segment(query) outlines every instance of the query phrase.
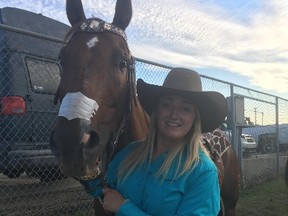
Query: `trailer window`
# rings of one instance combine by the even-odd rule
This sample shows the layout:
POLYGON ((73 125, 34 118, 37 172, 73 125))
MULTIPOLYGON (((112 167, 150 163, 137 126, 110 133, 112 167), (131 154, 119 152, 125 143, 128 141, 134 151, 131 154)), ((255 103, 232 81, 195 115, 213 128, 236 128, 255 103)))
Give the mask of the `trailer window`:
POLYGON ((60 68, 58 64, 54 62, 41 59, 31 58, 30 57, 25 59, 30 78, 30 82, 32 91, 36 93, 47 94, 55 94, 55 93, 60 82, 60 68))

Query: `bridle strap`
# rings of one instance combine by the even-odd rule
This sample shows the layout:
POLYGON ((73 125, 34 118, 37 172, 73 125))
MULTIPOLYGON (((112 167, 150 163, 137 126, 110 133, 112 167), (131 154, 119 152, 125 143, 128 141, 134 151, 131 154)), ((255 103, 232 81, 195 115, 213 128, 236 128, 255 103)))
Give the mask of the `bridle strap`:
MULTIPOLYGON (((136 96, 135 89, 134 85, 136 77, 135 72, 135 61, 133 57, 131 55, 131 58, 127 67, 127 80, 128 78, 127 87, 127 93, 128 103, 129 103, 119 126, 116 133, 115 134, 110 140, 108 143, 107 150, 107 158, 104 171, 105 170, 106 171, 108 167, 108 165, 112 159, 115 153, 118 143, 120 137, 123 133, 124 132, 127 121, 132 110, 132 102, 136 103, 136 96)), ((105 178, 105 173, 102 173, 101 178, 101 182, 103 187, 108 186, 107 182, 105 178)))
POLYGON ((127 37, 124 30, 121 29, 121 28, 110 23, 108 23, 98 18, 92 18, 88 19, 83 21, 84 22, 79 23, 72 28, 68 33, 65 38, 66 45, 67 44, 68 44, 72 37, 78 33, 82 32, 91 33, 102 33, 107 32, 112 33, 116 35, 121 37, 124 41, 129 52, 130 54, 130 51, 128 47, 127 38, 127 37))

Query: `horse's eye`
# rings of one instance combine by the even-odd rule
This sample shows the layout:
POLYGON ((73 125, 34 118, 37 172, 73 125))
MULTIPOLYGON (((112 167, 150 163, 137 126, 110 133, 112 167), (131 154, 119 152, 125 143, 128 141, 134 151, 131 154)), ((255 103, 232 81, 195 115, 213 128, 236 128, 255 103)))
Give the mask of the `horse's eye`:
POLYGON ((122 60, 119 64, 119 68, 120 70, 124 70, 127 66, 127 61, 126 60, 122 60))

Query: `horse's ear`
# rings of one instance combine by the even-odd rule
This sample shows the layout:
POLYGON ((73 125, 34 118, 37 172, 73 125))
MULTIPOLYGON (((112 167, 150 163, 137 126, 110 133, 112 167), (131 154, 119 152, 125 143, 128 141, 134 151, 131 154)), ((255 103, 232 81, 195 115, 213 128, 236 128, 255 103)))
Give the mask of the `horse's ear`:
POLYGON ((128 25, 129 25, 132 15, 132 5, 131 0, 117 0, 115 12, 115 15, 112 24, 119 27, 124 30, 125 30, 128 25))
POLYGON ((66 0, 66 13, 69 21, 72 26, 73 26, 77 23, 81 21, 86 19, 85 12, 84 14, 83 6, 81 0, 66 0))

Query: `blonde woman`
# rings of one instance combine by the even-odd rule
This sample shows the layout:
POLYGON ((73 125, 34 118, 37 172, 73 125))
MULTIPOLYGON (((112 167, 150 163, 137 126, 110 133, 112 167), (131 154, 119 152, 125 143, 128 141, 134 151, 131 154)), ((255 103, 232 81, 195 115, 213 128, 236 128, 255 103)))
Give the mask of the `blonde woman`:
POLYGON ((109 187, 101 189, 99 180, 80 181, 91 196, 96 197, 103 195, 103 206, 105 210, 119 216, 170 216, 193 215, 213 216, 217 215, 220 209, 220 192, 217 169, 202 144, 201 133, 214 130, 224 121, 227 111, 226 101, 223 95, 216 92, 203 92, 200 76, 197 72, 182 68, 174 68, 168 74, 162 86, 147 84, 142 80, 138 80, 137 89, 140 102, 144 109, 151 117, 149 134, 145 140, 132 143, 119 152, 110 163, 106 175, 109 187))

